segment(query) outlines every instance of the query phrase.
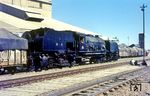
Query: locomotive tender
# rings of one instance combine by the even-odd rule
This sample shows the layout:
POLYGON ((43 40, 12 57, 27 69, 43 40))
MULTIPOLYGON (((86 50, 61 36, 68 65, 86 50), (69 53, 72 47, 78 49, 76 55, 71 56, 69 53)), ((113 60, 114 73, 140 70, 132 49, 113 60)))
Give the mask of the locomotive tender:
POLYGON ((72 63, 80 64, 84 64, 88 62, 91 63, 95 63, 102 62, 108 60, 113 60, 111 59, 117 60, 119 57, 119 52, 118 45, 116 42, 107 40, 108 41, 105 41, 98 36, 95 36, 81 33, 72 31, 67 31, 69 30, 63 31, 57 31, 52 29, 46 28, 40 28, 40 29, 29 31, 31 32, 25 32, 22 37, 28 39, 29 48, 28 51, 28 55, 37 54, 48 54, 50 57, 50 65, 57 66, 67 66, 72 63))
POLYGON ((107 61, 116 60, 119 58, 119 48, 117 43, 113 40, 105 40, 106 54, 106 59, 107 61))

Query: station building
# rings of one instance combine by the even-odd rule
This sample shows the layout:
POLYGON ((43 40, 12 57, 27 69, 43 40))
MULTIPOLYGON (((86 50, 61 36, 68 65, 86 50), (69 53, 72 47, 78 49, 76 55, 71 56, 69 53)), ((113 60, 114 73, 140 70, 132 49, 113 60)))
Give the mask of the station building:
POLYGON ((42 28, 51 28, 57 30, 69 30, 83 33, 90 34, 94 34, 96 33, 77 27, 72 25, 56 20, 52 18, 52 1, 50 0, 1 0, 0 3, 0 28, 2 28, 6 29, 11 32, 16 34, 20 34, 21 36, 21 33, 32 30, 42 28))

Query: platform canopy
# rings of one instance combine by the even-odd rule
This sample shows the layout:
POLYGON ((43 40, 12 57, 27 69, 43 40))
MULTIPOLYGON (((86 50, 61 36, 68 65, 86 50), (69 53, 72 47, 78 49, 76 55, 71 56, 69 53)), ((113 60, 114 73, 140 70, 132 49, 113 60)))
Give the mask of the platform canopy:
POLYGON ((24 50, 28 49, 28 41, 25 39, 18 36, 7 30, 3 28, 0 28, 0 51, 7 50, 24 50))

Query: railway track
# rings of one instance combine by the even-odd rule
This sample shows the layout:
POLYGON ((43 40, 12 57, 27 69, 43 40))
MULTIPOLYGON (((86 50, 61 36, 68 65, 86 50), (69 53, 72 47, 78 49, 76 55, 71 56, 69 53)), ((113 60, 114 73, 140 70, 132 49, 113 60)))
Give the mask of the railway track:
MULTIPOLYGON (((79 74, 88 72, 93 71, 104 69, 117 67, 120 66, 126 65, 128 62, 122 62, 120 63, 121 62, 111 65, 113 64, 100 66, 101 65, 97 66, 85 68, 82 68, 78 69, 70 70, 58 72, 45 74, 33 76, 24 77, 20 78, 13 79, 0 81, 0 89, 8 88, 17 86, 21 86, 27 84, 38 82, 42 81, 47 80, 58 78, 71 75, 79 74)), ((141 60, 138 61, 141 62, 141 60)))
POLYGON ((146 69, 144 66, 144 68, 122 72, 114 75, 103 77, 105 78, 98 78, 100 79, 93 80, 90 82, 83 83, 81 84, 77 84, 76 86, 72 86, 67 88, 54 91, 53 92, 40 94, 39 96, 102 96, 104 95, 108 96, 109 91, 110 92, 113 92, 118 89, 122 87, 127 85, 128 84, 134 84, 134 82, 137 82, 137 78, 139 78, 144 75, 149 73, 150 67, 146 67, 146 69))
POLYGON ((12 87, 16 86, 20 86, 26 84, 38 82, 49 79, 53 79, 65 76, 77 74, 83 73, 91 71, 95 71, 97 70, 109 68, 111 67, 111 68, 113 67, 122 66, 126 64, 126 62, 121 62, 123 63, 117 63, 112 66, 113 65, 108 65, 100 66, 92 67, 88 68, 78 69, 66 71, 53 73, 46 74, 34 76, 32 76, 20 78, 8 80, 0 81, 0 89, 12 87))
MULTIPOLYGON (((45 80, 40 82, 29 84, 24 85, 20 86, 17 86, 9 88, 5 88, 0 90, 0 95, 3 96, 42 96, 48 96, 50 92, 51 93, 55 92, 58 90, 63 90, 68 88, 72 88, 74 86, 80 85, 84 85, 87 81, 87 84, 92 84, 89 82, 92 82, 96 80, 101 80, 102 77, 108 76, 108 77, 114 74, 117 74, 126 71, 138 69, 143 67, 127 65, 122 66, 119 66, 119 67, 112 68, 101 70, 94 71, 81 74, 71 75, 72 76, 67 76, 60 78, 48 80, 45 80), (48 94, 46 94, 47 92, 48 94)), ((55 94, 51 95, 54 96, 59 96, 61 95, 55 94)), ((61 91, 59 91, 57 92, 61 93, 61 91)))

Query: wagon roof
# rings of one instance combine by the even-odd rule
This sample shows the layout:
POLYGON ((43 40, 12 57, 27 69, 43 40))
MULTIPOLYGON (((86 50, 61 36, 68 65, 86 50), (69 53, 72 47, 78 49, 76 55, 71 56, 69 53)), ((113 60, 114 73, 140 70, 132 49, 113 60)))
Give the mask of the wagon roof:
POLYGON ((0 28, 0 50, 13 50, 18 49, 19 50, 24 49, 28 49, 28 41, 25 39, 18 36, 7 30, 3 28, 0 28))

